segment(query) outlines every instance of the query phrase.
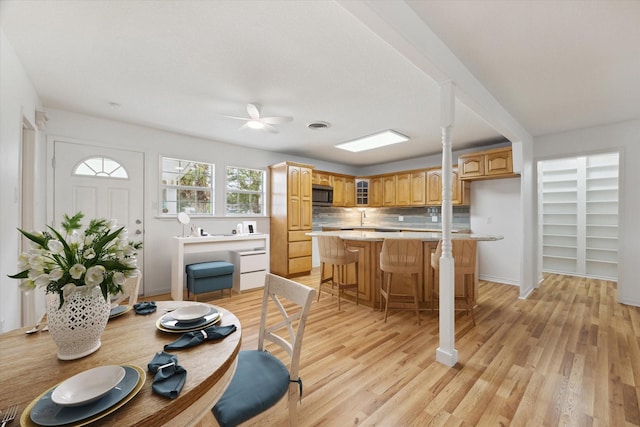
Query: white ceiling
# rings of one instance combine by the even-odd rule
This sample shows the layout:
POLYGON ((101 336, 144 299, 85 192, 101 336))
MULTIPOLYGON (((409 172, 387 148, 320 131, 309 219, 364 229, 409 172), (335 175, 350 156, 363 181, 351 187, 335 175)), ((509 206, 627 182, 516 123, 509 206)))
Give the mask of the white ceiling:
MULTIPOLYGON (((356 10, 361 2, 305 1, 179 1, 161 0, 109 1, 46 0, 34 1, 0 0, 0 24, 26 70, 45 106, 128 122, 218 141, 357 166, 370 165, 434 154, 441 150, 439 83, 442 76, 429 77, 422 66, 406 58, 387 35, 370 25, 356 10), (363 153, 351 153, 332 147, 336 144, 391 128, 412 138, 406 143, 363 153), (250 130, 239 131, 240 122, 219 115, 246 116, 246 103, 261 102, 264 116, 294 116, 293 122, 278 125, 279 134, 250 130), (307 129, 308 122, 329 121, 331 128, 319 131, 307 129)), ((640 1, 488 1, 484 0, 428 1, 386 2, 387 9, 398 5, 416 15, 421 25, 427 25, 476 78, 527 132, 534 136, 631 119, 640 117, 640 1)), ((505 140, 484 112, 477 114, 457 100, 453 148, 457 150, 505 140)))

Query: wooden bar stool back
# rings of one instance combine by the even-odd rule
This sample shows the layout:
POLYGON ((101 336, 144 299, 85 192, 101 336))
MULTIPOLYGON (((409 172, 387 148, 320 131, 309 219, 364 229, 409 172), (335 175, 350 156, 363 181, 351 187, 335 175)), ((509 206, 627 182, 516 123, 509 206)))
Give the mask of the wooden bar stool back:
POLYGON ((389 308, 401 310, 410 310, 415 311, 417 319, 418 325, 420 324, 418 290, 419 275, 422 268, 422 241, 409 239, 385 239, 383 243, 382 250, 380 256, 380 267, 382 275, 380 294, 380 307, 382 310, 382 302, 385 301, 384 308, 384 320, 386 323, 389 308), (392 293, 391 286, 394 274, 401 274, 410 275, 412 295, 397 293, 392 293))
MULTIPOLYGON (((461 309, 456 307, 456 310, 464 310, 471 315, 474 327, 476 324, 474 311, 473 290, 475 283, 477 252, 477 241, 469 239, 452 239, 452 255, 455 265, 455 271, 454 284, 456 292, 455 296, 455 300, 464 302, 465 307, 461 309)), ((442 252, 442 239, 438 244, 435 252, 431 257, 431 264, 433 272, 431 304, 431 310, 435 310, 434 303, 435 299, 439 297, 439 262, 442 252)))
POLYGON ((318 292, 318 300, 319 302, 322 285, 324 283, 331 283, 331 292, 333 295, 333 289, 336 285, 338 298, 338 310, 340 310, 341 292, 345 289, 355 289, 356 306, 359 303, 358 298, 359 293, 358 289, 359 259, 359 251, 347 248, 345 242, 338 236, 318 236, 318 245, 321 265, 320 268, 320 280, 318 292), (348 282, 348 265, 355 264, 354 282, 348 282), (325 265, 331 265, 330 273, 324 278, 325 265))

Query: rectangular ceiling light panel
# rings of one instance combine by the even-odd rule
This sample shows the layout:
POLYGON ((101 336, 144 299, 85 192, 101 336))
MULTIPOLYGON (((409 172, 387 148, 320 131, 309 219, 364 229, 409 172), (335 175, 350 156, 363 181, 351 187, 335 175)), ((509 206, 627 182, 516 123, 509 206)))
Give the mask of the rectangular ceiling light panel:
POLYGON ((361 138, 348 142, 336 145, 336 147, 353 152, 358 152, 377 148, 402 142, 408 141, 408 137, 392 130, 387 130, 382 132, 361 138))

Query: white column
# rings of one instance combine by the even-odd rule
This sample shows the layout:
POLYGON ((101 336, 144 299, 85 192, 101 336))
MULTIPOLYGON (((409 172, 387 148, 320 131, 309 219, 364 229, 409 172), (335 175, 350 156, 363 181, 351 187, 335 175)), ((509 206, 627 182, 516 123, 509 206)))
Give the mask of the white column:
POLYGON ((455 336, 454 295, 455 291, 454 280, 454 260, 452 256, 451 231, 452 225, 452 139, 451 134, 454 123, 455 111, 454 83, 449 80, 441 84, 441 123, 443 152, 442 152, 442 253, 439 264, 439 346, 436 352, 436 360, 448 366, 453 366, 457 363, 458 355, 455 346, 455 336))

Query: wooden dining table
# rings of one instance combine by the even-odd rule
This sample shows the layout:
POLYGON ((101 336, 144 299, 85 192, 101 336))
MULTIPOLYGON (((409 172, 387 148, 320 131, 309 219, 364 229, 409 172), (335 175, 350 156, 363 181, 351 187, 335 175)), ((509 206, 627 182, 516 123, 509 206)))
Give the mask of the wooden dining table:
POLYGON ((144 383, 134 397, 121 407, 91 424, 97 426, 187 426, 195 424, 210 410, 229 384, 236 368, 242 333, 240 322, 234 314, 223 308, 215 306, 222 314, 222 320, 218 325, 236 325, 237 330, 221 340, 206 341, 194 347, 166 352, 177 355, 179 365, 187 370, 186 382, 178 397, 174 399, 161 396, 152 391, 153 374, 146 367, 157 352, 162 351, 165 345, 179 338, 181 334, 161 331, 157 326, 158 319, 172 309, 196 303, 189 301, 158 301, 156 312, 146 315, 139 315, 130 310, 119 316, 110 319, 102 336, 102 345, 96 352, 81 359, 66 361, 57 359, 57 348, 48 332, 43 331, 32 334, 24 334, 30 327, 14 330, 0 335, 0 411, 14 404, 19 405, 16 421, 20 418, 28 425, 33 425, 28 413, 29 406, 50 389, 76 374, 103 365, 127 365, 136 367, 147 376, 144 383))

